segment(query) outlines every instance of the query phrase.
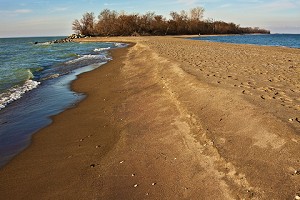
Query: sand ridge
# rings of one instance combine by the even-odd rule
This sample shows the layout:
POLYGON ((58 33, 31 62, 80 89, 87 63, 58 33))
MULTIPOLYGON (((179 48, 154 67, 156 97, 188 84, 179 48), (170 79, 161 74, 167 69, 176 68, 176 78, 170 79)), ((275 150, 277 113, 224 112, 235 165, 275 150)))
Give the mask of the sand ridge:
POLYGON ((295 49, 212 43, 200 41, 191 41, 179 38, 165 37, 122 37, 118 38, 93 38, 84 40, 135 42, 128 50, 120 50, 120 57, 96 72, 87 73, 74 83, 76 89, 83 87, 80 91, 88 91, 89 97, 77 107, 69 110, 58 116, 59 119, 36 136, 34 145, 0 171, 1 184, 0 195, 19 199, 32 195, 32 199, 87 199, 261 199, 294 199, 300 191, 300 177, 299 124, 299 83, 300 51, 295 49), (48 140, 52 131, 73 130, 66 136, 62 137, 64 143, 48 140), (38 155, 44 141, 50 150, 38 155), (59 160, 59 165, 51 162, 64 154, 67 159, 59 160), (45 174, 49 175, 38 182, 34 183, 40 176, 45 174), (26 181, 30 184, 21 187, 17 186, 26 181), (27 157, 35 160, 24 163, 27 157), (44 157, 54 151, 53 157, 44 157), (23 176, 21 171, 29 174, 32 176, 23 176), (14 182, 10 179, 14 175, 14 182), (31 169, 33 162, 35 167, 31 169), (34 188, 38 191, 30 191, 34 188))

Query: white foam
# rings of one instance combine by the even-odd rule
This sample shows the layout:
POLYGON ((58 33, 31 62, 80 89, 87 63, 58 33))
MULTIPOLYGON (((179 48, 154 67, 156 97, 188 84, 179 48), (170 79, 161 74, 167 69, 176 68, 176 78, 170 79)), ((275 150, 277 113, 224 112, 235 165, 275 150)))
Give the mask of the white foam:
POLYGON ((76 59, 68 61, 68 62, 65 63, 68 64, 72 64, 80 61, 89 60, 96 59, 100 59, 104 61, 112 60, 108 58, 104 55, 85 55, 83 56, 82 56, 76 59))
POLYGON ((128 45, 124 43, 114 43, 115 46, 119 48, 126 47, 128 45))
POLYGON ((36 45, 51 45, 53 43, 49 42, 45 42, 41 43, 37 43, 36 45))
POLYGON ((106 47, 108 48, 98 48, 94 49, 94 52, 97 52, 109 50, 112 48, 110 47, 106 47))
POLYGON ((41 81, 45 81, 45 80, 57 78, 61 76, 61 74, 57 73, 53 74, 52 74, 46 77, 41 79, 41 81))
POLYGON ((40 83, 40 82, 35 81, 31 80, 27 80, 23 85, 19 87, 15 87, 8 90, 7 92, 0 94, 0 110, 6 107, 6 105, 16 100, 21 98, 23 94, 35 88, 37 88, 40 83))

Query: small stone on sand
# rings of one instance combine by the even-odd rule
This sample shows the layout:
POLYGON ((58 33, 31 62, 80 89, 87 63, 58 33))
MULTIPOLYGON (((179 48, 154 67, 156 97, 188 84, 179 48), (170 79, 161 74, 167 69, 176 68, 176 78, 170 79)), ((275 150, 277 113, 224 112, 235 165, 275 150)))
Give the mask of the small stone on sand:
POLYGON ((94 164, 91 164, 90 167, 93 168, 97 165, 94 164))

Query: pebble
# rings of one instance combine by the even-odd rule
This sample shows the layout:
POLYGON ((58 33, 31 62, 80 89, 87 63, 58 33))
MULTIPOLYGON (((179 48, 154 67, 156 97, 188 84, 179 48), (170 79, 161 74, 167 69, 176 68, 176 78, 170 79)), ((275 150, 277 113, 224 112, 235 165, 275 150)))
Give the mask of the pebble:
POLYGON ((94 164, 91 164, 90 167, 93 168, 97 165, 94 164))

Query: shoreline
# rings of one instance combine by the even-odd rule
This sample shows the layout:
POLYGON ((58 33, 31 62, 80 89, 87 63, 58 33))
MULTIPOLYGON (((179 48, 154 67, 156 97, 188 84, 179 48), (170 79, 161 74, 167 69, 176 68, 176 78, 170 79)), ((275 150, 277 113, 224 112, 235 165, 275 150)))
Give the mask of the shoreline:
MULTIPOLYGON (((20 88, 28 89, 27 81, 19 87, 14 87, 11 94, 7 99, 12 101, 5 110, 1 110, 0 150, 0 168, 10 161, 15 156, 21 152, 30 144, 32 135, 39 130, 45 127, 51 123, 50 117, 56 115, 75 104, 82 99, 81 94, 74 92, 70 89, 71 83, 76 77, 77 75, 94 69, 105 63, 110 59, 105 56, 108 52, 103 49, 97 49, 99 45, 97 44, 93 44, 89 45, 91 49, 89 53, 103 55, 98 57, 94 56, 89 57, 84 55, 83 50, 87 52, 89 51, 82 45, 73 43, 73 44, 64 45, 65 52, 61 54, 65 54, 62 58, 70 61, 56 65, 53 69, 35 73, 35 77, 33 77, 33 81, 38 81, 39 86, 32 91, 28 92, 25 92, 16 99, 15 95, 23 92, 20 88), (78 56, 74 57, 75 54, 67 54, 67 52, 73 51, 78 53, 78 48, 82 49, 81 53, 77 54, 78 56), (95 57, 97 60, 97 64, 93 65, 92 63, 95 57), (85 62, 86 67, 76 68, 82 66, 81 62, 85 62), (92 52, 94 49, 103 51, 92 52), (70 68, 74 68, 71 73, 70 68)), ((34 41, 34 38, 29 38, 24 41, 20 40, 23 44, 29 44, 27 48, 33 51, 27 51, 28 55, 37 51, 41 48, 45 50, 44 46, 35 46, 29 41, 34 41)), ((47 46, 46 49, 59 49, 58 45, 47 46)), ((109 46, 113 47, 116 45, 110 44, 100 44, 103 46, 109 46)), ((51 57, 59 56, 55 50, 51 57)), ((9 42, 13 44, 17 43, 19 40, 9 42)), ((30 62, 27 58, 24 62, 30 62)), ((34 56, 30 56, 34 61, 34 56)), ((44 56, 42 52, 40 56, 44 56)))
MULTIPOLYGON (((85 113, 86 120, 82 120, 81 112, 85 112, 81 108, 85 109, 85 104, 96 104, 90 101, 98 101, 103 104, 104 95, 108 95, 111 82, 110 80, 115 78, 104 75, 100 75, 104 81, 106 78, 108 83, 100 83, 97 76, 102 73, 107 73, 113 76, 113 73, 117 73, 121 64, 122 57, 129 47, 123 48, 110 50, 113 58, 116 58, 111 61, 94 70, 80 74, 71 84, 71 90, 79 93, 83 93, 87 96, 75 106, 67 109, 61 113, 52 117, 52 123, 39 131, 33 135, 31 144, 22 152, 14 158, 0 170, 1 181, 0 182, 1 187, 0 191, 1 197, 9 199, 13 195, 17 199, 20 194, 28 198, 39 199, 49 189, 47 185, 36 191, 27 191, 27 187, 34 188, 38 184, 48 183, 58 190, 63 191, 68 185, 71 182, 80 186, 77 177, 71 176, 87 168, 91 168, 93 162, 88 160, 92 159, 95 155, 88 159, 83 155, 77 157, 80 151, 89 152, 96 150, 98 156, 103 156, 111 149, 118 137, 118 131, 110 123, 110 118, 105 117, 110 114, 108 109, 102 116, 96 117, 88 113, 85 113), (110 136, 102 135, 96 137, 98 141, 90 148, 80 144, 91 137, 95 131, 110 133, 110 136), (52 170, 59 172, 59 168, 64 167, 66 169, 71 166, 77 164, 78 158, 83 165, 74 169, 70 169, 69 173, 64 170, 50 178, 45 174, 44 167, 49 168, 45 171, 52 170), (34 182, 21 186, 16 182, 12 178, 7 172, 14 171, 16 178, 23 180, 30 174, 30 179, 34 182), (99 87, 103 89, 102 92, 106 89, 105 93, 95 97, 100 91, 95 94, 92 90, 99 87), (31 161, 30 157, 38 159, 39 166, 35 166, 35 162, 31 161), (15 171, 14 166, 24 167, 26 170, 15 171), (95 120, 103 122, 101 126, 96 125, 95 120), (23 192, 14 193, 16 188, 23 192), (59 177, 64 177, 64 180, 58 181, 59 177), (52 163, 57 163, 58 166, 53 166, 52 163), (42 173, 46 176, 40 177, 42 173), (33 181, 39 179, 38 183, 33 181), (72 134, 70 138, 67 134, 72 134), (64 162, 60 167, 60 162, 64 162), (73 127, 74 122, 77 126, 73 127), (61 149, 67 146, 67 149, 61 149), (47 158, 43 159, 46 154, 47 158)), ((91 112, 99 111, 101 108, 96 109, 92 106, 91 112)))
POLYGON ((85 199, 89 198, 100 199, 184 199, 242 199, 293 199, 298 194, 300 162, 299 161, 300 127, 297 122, 299 109, 297 93, 300 89, 297 81, 300 50, 271 47, 263 47, 229 44, 214 44, 168 37, 119 37, 115 38, 89 38, 78 41, 111 41, 135 44, 123 49, 112 50, 113 60, 94 71, 82 74, 71 85, 78 92, 87 93, 87 97, 76 106, 53 118, 53 123, 35 135, 31 146, 0 170, 0 193, 2 198, 59 199, 85 199))

